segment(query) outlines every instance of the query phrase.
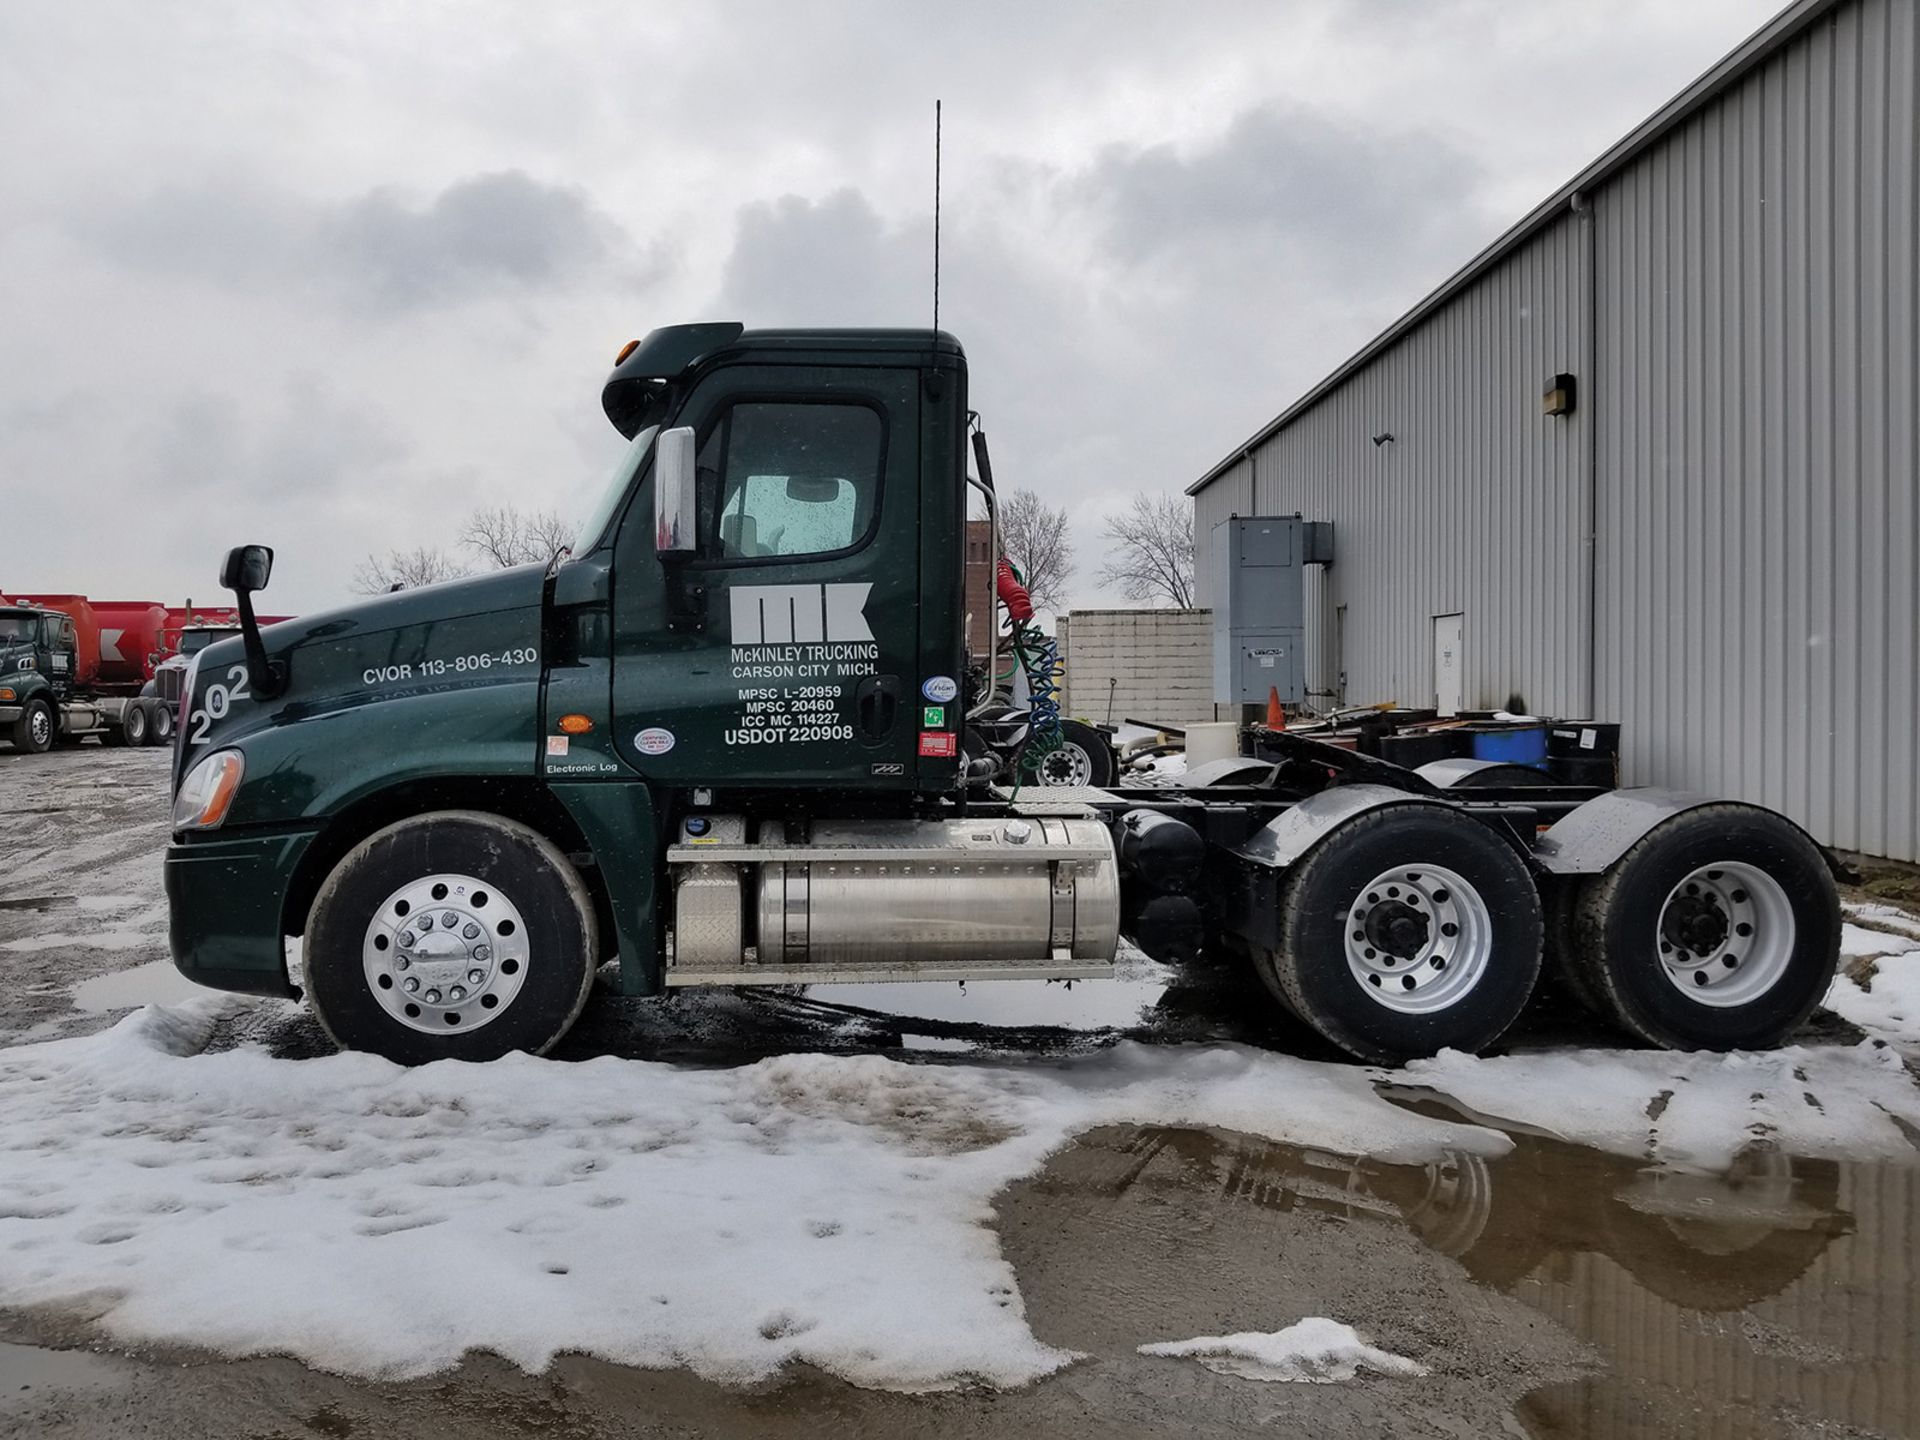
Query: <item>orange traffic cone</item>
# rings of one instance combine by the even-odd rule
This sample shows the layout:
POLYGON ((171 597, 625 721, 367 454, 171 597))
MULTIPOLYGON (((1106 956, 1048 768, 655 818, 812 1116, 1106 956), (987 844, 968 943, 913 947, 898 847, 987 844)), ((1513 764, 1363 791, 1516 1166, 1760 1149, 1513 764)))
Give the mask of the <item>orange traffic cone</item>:
POLYGON ((1266 727, 1272 731, 1282 731, 1286 729, 1286 725, 1283 707, 1277 692, 1277 687, 1270 687, 1267 709, 1266 727))

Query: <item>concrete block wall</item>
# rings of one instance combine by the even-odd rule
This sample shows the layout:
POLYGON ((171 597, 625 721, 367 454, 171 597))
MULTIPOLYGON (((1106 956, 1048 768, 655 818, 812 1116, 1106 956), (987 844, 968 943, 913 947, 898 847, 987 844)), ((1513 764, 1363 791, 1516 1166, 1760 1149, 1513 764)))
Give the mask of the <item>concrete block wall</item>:
POLYGON ((1064 715, 1106 722, 1112 693, 1111 720, 1117 724, 1128 716, 1173 725, 1213 719, 1212 610, 1141 609, 1137 610, 1075 610, 1058 620, 1057 633, 1065 666, 1064 715))

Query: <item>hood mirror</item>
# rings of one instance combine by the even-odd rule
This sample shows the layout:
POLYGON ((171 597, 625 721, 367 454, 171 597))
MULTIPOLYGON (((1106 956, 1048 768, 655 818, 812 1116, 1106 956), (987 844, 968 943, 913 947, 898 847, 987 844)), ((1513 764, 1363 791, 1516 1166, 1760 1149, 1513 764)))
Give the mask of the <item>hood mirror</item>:
POLYGON ((249 685, 259 699, 268 699, 282 693, 286 682, 286 666, 268 659, 251 602, 251 594, 267 587, 271 572, 274 552, 270 547, 255 544, 239 546, 229 550, 222 565, 220 580, 223 587, 233 591, 240 617, 249 685))
POLYGON ((220 581, 222 587, 243 594, 261 591, 267 588, 271 574, 274 552, 270 547, 255 544, 235 547, 229 550, 222 567, 220 581))

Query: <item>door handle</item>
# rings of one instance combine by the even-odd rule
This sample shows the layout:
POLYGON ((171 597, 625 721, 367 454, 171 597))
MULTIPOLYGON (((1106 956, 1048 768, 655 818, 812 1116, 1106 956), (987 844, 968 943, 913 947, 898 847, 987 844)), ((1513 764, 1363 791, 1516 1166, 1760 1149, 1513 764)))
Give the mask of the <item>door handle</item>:
POLYGON ((891 733, 900 708, 902 689, 898 676, 868 676, 856 689, 856 707, 863 738, 871 743, 883 740, 891 733))

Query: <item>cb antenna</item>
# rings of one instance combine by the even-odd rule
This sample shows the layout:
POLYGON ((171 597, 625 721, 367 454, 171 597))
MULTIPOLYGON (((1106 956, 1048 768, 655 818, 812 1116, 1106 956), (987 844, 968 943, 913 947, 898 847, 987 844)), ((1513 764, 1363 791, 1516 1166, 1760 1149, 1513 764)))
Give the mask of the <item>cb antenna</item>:
POLYGON ((935 109, 935 150, 933 252, 933 328, 937 333, 939 324, 940 271, 940 211, 941 189, 941 136, 942 102, 936 98, 935 109))

